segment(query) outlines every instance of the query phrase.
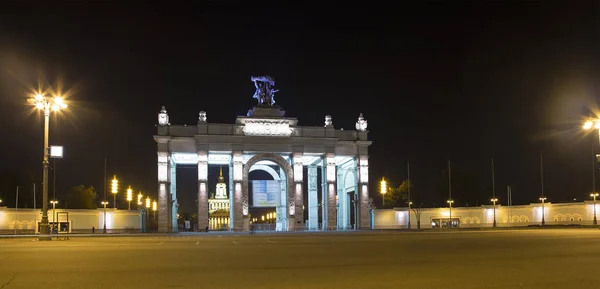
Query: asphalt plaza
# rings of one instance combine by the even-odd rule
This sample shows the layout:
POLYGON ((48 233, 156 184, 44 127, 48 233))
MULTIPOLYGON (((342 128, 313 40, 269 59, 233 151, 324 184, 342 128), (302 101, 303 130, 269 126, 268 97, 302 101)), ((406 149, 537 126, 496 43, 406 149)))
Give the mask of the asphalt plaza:
POLYGON ((256 288, 579 288, 600 288, 600 229, 538 229, 534 230, 397 232, 369 232, 294 234, 201 234, 158 236, 109 236, 93 237, 71 236, 70 240, 42 242, 32 238, 0 238, 0 288, 256 288))

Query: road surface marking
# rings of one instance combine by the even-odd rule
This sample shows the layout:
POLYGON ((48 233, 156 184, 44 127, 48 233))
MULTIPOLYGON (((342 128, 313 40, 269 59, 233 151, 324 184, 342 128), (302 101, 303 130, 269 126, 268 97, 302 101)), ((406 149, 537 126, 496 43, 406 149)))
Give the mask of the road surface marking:
POLYGON ((239 245, 237 241, 232 241, 234 244, 239 245))
POLYGON ((267 239, 267 242, 272 243, 277 243, 269 239, 267 239))
POLYGON ((216 237, 223 238, 221 237, 223 236, 219 235, 216 237))
POLYGON ((197 246, 199 243, 199 241, 197 241, 196 244, 197 246))
POLYGON ((160 245, 164 243, 165 242, 160 242, 155 245, 160 245))

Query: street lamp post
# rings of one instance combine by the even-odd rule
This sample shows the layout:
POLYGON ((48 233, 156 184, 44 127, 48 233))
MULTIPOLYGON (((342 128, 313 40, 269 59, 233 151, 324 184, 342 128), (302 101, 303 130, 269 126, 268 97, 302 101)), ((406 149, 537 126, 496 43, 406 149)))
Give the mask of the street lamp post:
POLYGON ((111 192, 113 195, 113 204, 115 210, 116 208, 116 195, 118 192, 118 180, 116 179, 116 175, 114 175, 112 180, 111 181, 111 192))
POLYGON ((493 203, 493 226, 495 229, 496 225, 496 202, 499 200, 496 198, 492 198, 491 200, 493 203))
POLYGON ((409 200, 408 203, 408 228, 410 231, 411 227, 411 207, 413 203, 413 202, 409 200))
POLYGON ((140 206, 142 205, 142 201, 143 195, 141 191, 140 191, 137 196, 137 205, 140 206))
POLYGON ((540 202, 541 200, 542 208, 542 221, 541 225, 544 226, 545 224, 545 212, 544 205, 545 201, 547 198, 542 196, 542 197, 539 198, 540 202))
POLYGON ((153 217, 155 219, 156 219, 157 203, 157 201, 153 201, 152 203, 153 217))
POLYGON ((108 202, 106 201, 102 201, 101 203, 103 206, 104 211, 103 214, 103 233, 107 233, 106 228, 106 208, 108 204, 108 202))
POLYGON ((589 195, 593 197, 593 215, 594 213, 593 220, 593 225, 597 225, 596 205, 596 199, 600 193, 594 192, 589 195))
POLYGON ((49 132, 49 122, 50 112, 53 111, 57 112, 61 109, 68 108, 62 97, 56 96, 51 98, 47 97, 40 93, 38 93, 32 98, 28 99, 29 103, 34 105, 38 109, 44 111, 44 135, 43 158, 43 178, 42 183, 43 187, 42 216, 40 227, 40 240, 50 240, 49 233, 48 210, 48 177, 49 155, 49 148, 48 144, 49 132))
POLYGON ((53 200, 49 202, 51 203, 53 208, 52 207, 53 220, 52 218, 53 222, 53 226, 52 224, 53 227, 56 226, 55 215, 55 207, 58 202, 59 201, 53 200))
POLYGON ((447 202, 449 205, 449 220, 450 218, 449 226, 452 227, 453 227, 452 222, 452 205, 454 201, 452 200, 447 200, 447 202))
POLYGON ((131 202, 133 198, 133 192, 131 188, 131 186, 129 186, 127 190, 126 197, 126 198, 128 202, 128 210, 131 210, 131 202))
POLYGON ((382 195, 382 206, 384 209, 385 205, 385 195, 387 192, 387 183, 383 177, 380 183, 380 192, 382 195))

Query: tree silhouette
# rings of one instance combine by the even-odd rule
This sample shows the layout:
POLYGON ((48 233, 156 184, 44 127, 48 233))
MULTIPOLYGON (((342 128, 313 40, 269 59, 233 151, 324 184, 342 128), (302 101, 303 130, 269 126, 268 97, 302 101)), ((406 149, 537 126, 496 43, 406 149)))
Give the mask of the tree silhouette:
POLYGON ((78 209, 95 209, 99 207, 96 203, 97 197, 96 189, 92 186, 86 187, 82 185, 78 185, 69 189, 67 197, 67 203, 69 208, 78 209))

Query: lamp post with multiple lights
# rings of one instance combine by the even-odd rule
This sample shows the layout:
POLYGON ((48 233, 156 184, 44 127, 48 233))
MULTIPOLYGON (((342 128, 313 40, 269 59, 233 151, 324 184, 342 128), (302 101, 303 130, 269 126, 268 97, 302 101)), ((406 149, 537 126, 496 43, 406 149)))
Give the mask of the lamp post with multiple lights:
POLYGON ((387 183, 383 177, 380 183, 380 192, 382 196, 382 206, 384 209, 385 205, 385 195, 387 192, 387 183))
POLYGON ((499 200, 496 198, 492 198, 491 200, 493 203, 493 226, 495 229, 496 225, 496 202, 499 200))
POLYGON ((55 207, 58 202, 57 200, 53 200, 49 202, 52 204, 53 223, 52 227, 56 226, 55 215, 56 215, 55 212, 55 207))
POLYGON ((131 210, 131 202, 133 199, 133 189, 132 191, 131 186, 129 186, 126 192, 126 199, 128 202, 128 210, 131 210))
POLYGON ((42 217, 40 226, 41 240, 50 240, 49 233, 48 208, 48 182, 49 150, 48 142, 49 134, 49 119, 51 111, 57 112, 68 107, 61 96, 47 97, 39 92, 32 98, 28 99, 29 103, 35 106, 35 108, 44 112, 44 135, 43 158, 43 181, 42 179, 43 190, 42 217))
POLYGON ((544 205, 545 201, 547 198, 543 196, 538 199, 541 201, 542 207, 541 206, 542 210, 542 221, 541 225, 544 226, 545 224, 545 214, 544 205))
POLYGON ((453 227, 452 222, 452 205, 454 202, 454 201, 450 199, 451 200, 447 200, 447 202, 449 206, 449 220, 450 218, 449 225, 451 227, 453 227))
MULTIPOLYGON (((594 213, 593 224, 597 226, 596 205, 596 199, 599 194, 596 191, 595 185, 596 171, 596 166, 594 161, 593 166, 593 192, 589 196, 593 197, 594 203, 594 209, 593 207, 594 213)), ((599 142, 600 144, 600 119, 590 119, 585 122, 583 126, 583 130, 588 130, 593 129, 598 131, 598 136, 599 142)), ((596 157, 598 156, 597 154, 596 157)))
POLYGON ((152 204, 153 215, 153 219, 156 219, 157 203, 157 201, 153 201, 152 204))
POLYGON ((105 233, 107 232, 106 227, 106 208, 108 204, 108 202, 106 201, 102 201, 101 203, 103 206, 104 211, 103 212, 103 233, 105 233))
POLYGON ((111 181, 111 192, 113 195, 113 204, 115 210, 116 208, 116 195, 118 192, 118 180, 116 179, 116 175, 114 175, 112 180, 111 181))

